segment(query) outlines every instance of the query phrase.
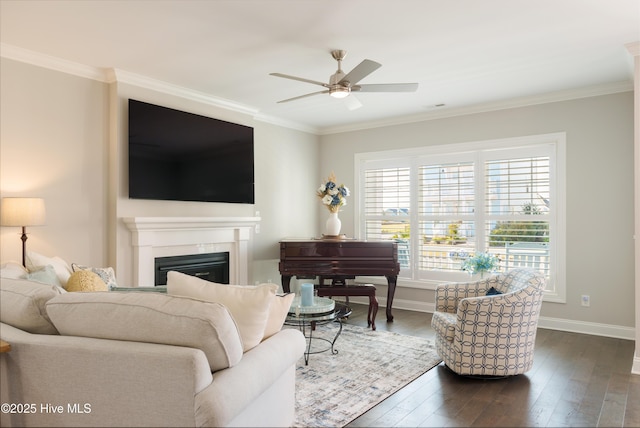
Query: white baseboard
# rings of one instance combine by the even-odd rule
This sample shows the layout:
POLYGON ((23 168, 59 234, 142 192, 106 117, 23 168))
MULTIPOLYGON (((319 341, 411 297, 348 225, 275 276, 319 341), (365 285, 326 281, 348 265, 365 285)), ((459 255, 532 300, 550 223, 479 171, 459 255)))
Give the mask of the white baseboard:
MULTIPOLYGON (((601 336, 630 340, 635 340, 635 328, 622 326, 571 320, 548 317, 540 317, 538 325, 541 328, 571 332, 601 336)), ((410 300, 394 299, 393 306, 394 309, 400 309, 432 313, 435 311, 435 303, 430 303, 410 300)), ((378 314, 384 314, 384 309, 386 305, 386 297, 378 296, 379 306, 378 314)), ((364 297, 351 297, 350 301, 361 304, 368 305, 368 298, 364 297)), ((640 374, 640 358, 634 359, 634 373, 640 374)))
POLYGON ((588 322, 563 319, 547 317, 540 317, 538 327, 542 328, 594 335, 630 340, 635 340, 635 328, 622 326, 588 322))
MULTIPOLYGON (((634 356, 631 372, 633 374, 635 374, 640 375, 640 357, 634 356)), ((638 355, 638 351, 636 349, 635 355, 638 355)))

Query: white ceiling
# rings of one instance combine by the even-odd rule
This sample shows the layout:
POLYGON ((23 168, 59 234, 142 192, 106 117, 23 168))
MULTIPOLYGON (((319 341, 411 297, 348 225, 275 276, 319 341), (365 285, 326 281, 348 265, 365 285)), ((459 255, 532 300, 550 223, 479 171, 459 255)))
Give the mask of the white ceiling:
POLYGON ((18 48, 97 68, 122 70, 212 96, 255 110, 258 116, 274 118, 322 133, 366 125, 369 121, 388 122, 446 114, 487 106, 500 106, 517 101, 528 102, 558 91, 564 96, 632 89, 632 59, 624 45, 640 41, 640 0, 207 0, 138 0, 116 1, 0 0, 0 39, 3 54, 18 48), (379 62, 383 65, 360 83, 420 83, 416 93, 360 93, 355 95, 364 106, 351 112, 343 102, 322 94, 289 103, 276 104, 280 100, 321 90, 320 86, 269 76, 272 71, 325 82, 338 66, 329 53, 334 49, 348 50, 342 66, 346 73, 366 58, 379 62))

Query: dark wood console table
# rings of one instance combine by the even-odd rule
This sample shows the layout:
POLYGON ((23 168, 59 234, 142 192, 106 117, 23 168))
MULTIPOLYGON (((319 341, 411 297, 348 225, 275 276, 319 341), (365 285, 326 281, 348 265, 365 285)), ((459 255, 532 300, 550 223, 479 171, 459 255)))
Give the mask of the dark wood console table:
POLYGON ((321 282, 326 278, 342 281, 346 278, 353 278, 357 276, 383 276, 387 278, 388 288, 386 307, 387 322, 393 321, 393 316, 391 310, 400 266, 398 260, 398 250, 396 241, 365 241, 345 239, 329 239, 297 240, 293 239, 280 241, 280 259, 279 268, 282 278, 283 292, 290 292, 290 281, 293 276, 301 278, 313 278, 319 275, 321 282))

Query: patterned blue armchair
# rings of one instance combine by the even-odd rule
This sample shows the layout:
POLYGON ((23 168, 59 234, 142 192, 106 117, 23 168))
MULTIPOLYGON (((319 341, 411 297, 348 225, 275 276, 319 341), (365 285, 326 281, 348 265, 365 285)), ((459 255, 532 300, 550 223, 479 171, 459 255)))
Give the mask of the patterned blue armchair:
POLYGON ((466 375, 506 376, 524 373, 532 367, 535 341, 538 321, 546 279, 540 272, 526 268, 516 269, 475 282, 441 284, 436 289, 436 311, 433 315, 431 324, 436 333, 436 348, 439 355, 450 369, 459 374, 466 375))

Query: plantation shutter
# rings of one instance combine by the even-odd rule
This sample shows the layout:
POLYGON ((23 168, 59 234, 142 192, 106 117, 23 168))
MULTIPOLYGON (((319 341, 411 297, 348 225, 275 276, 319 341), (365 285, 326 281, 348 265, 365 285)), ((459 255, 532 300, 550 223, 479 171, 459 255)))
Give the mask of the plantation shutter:
POLYGON ((373 165, 364 171, 364 227, 365 239, 375 240, 380 239, 395 239, 398 243, 400 268, 408 268, 410 264, 410 255, 409 246, 410 238, 409 219, 411 201, 410 184, 410 167, 406 166, 378 168, 373 165))
POLYGON ((475 222, 474 218, 475 204, 475 185, 474 160, 462 161, 446 161, 426 164, 418 167, 419 185, 419 193, 418 206, 420 238, 419 243, 420 260, 418 268, 421 271, 460 271, 462 261, 474 250, 475 222))
POLYGON ((508 270, 517 267, 532 267, 548 275, 550 266, 550 224, 549 219, 552 212, 550 189, 550 158, 545 156, 487 160, 485 164, 485 245, 492 253, 496 253, 501 259, 502 270, 508 270))

